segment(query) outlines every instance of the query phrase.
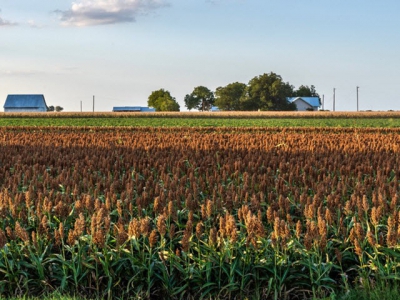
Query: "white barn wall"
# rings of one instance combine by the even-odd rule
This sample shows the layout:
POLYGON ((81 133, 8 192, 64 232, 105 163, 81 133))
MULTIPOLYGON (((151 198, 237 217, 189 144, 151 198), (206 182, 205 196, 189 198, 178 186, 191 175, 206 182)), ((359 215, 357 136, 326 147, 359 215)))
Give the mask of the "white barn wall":
POLYGON ((293 102, 296 104, 298 112, 299 111, 306 111, 306 110, 311 108, 312 110, 313 108, 313 107, 305 102, 301 100, 297 100, 293 102))

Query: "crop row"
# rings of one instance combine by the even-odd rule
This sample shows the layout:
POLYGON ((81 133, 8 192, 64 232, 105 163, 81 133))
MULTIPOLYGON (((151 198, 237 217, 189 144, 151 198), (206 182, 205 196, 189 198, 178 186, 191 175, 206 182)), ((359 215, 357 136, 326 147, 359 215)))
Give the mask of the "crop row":
POLYGON ((243 119, 254 118, 258 119, 269 118, 275 119, 276 118, 299 118, 301 119, 314 118, 318 119, 323 118, 348 118, 352 119, 363 118, 400 118, 400 111, 363 111, 359 112, 345 111, 332 112, 328 111, 290 111, 251 111, 199 112, 159 112, 149 113, 127 112, 59 112, 37 113, 6 113, 0 112, 0 119, 5 118, 202 118, 214 118, 218 119, 225 118, 236 118, 243 119))
POLYGON ((304 129, 277 130, 254 128, 238 131, 226 129, 119 129, 21 128, 0 129, 0 294, 5 295, 31 294, 37 295, 56 289, 66 293, 102 297, 125 297, 130 296, 174 298, 239 298, 252 297, 268 299, 322 297, 345 291, 353 286, 373 285, 377 280, 397 280, 400 257, 397 251, 400 239, 400 219, 398 194, 400 173, 400 137, 396 130, 304 129))

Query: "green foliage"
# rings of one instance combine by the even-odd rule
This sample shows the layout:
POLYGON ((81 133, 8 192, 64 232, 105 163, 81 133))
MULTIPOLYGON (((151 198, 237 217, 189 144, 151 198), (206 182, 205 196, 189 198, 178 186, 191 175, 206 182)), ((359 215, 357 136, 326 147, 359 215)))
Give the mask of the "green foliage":
POLYGON ((270 111, 287 111, 296 110, 297 106, 293 103, 289 103, 286 98, 293 95, 293 87, 288 83, 283 82, 282 77, 272 72, 271 73, 258 76, 251 79, 247 87, 245 95, 242 99, 242 106, 244 110, 257 111, 255 110, 270 111))
POLYGON ((198 99, 194 97, 190 96, 192 95, 187 94, 184 99, 184 102, 186 107, 190 112, 193 108, 194 110, 198 104, 198 99))
POLYGON ((59 112, 63 111, 64 108, 60 106, 56 106, 55 109, 55 111, 59 112))
POLYGON ((198 109, 200 111, 209 111, 213 105, 215 100, 214 95, 214 93, 206 87, 202 86, 197 86, 199 87, 195 87, 192 93, 188 95, 186 95, 184 101, 186 106, 188 110, 194 109, 198 109))
POLYGON ((171 96, 170 92, 163 89, 158 89, 160 90, 153 91, 149 97, 148 98, 148 106, 153 107, 158 111, 179 111, 180 107, 175 98, 171 96))
POLYGON ((242 83, 237 82, 226 85, 225 87, 217 87, 215 94, 216 95, 215 104, 218 108, 224 111, 237 111, 242 110, 241 102, 240 101, 243 96, 246 89, 246 85, 242 83))
POLYGON ((295 92, 294 90, 294 95, 292 96, 303 97, 319 97, 319 94, 317 93, 314 85, 308 86, 301 85, 295 92))
POLYGON ((228 127, 322 127, 335 127, 362 128, 366 127, 379 128, 385 127, 387 128, 400 127, 400 119, 374 118, 357 118, 353 119, 347 118, 328 118, 324 117, 318 118, 275 118, 235 117, 229 118, 218 116, 213 117, 195 116, 190 117, 183 115, 179 117, 151 117, 143 114, 127 117, 98 118, 94 117, 88 118, 79 118, 75 117, 71 118, 46 118, 48 117, 38 118, 27 117, 21 118, 0 118, 0 126, 91 126, 112 127, 116 126, 163 127, 178 127, 182 126, 193 127, 213 127, 217 126, 228 127))
POLYGON ((167 97, 165 97, 162 100, 160 107, 160 111, 180 111, 180 106, 175 99, 171 99, 167 97))
POLYGON ((51 112, 55 111, 55 107, 52 105, 50 107, 49 105, 47 111, 51 112))
POLYGON ((285 111, 296 110, 296 105, 287 102, 286 98, 292 96, 315 97, 319 97, 314 85, 306 86, 302 85, 296 90, 288 83, 283 82, 282 77, 274 73, 270 73, 254 77, 247 85, 237 82, 229 84, 224 87, 218 87, 215 92, 216 98, 215 105, 225 111, 244 111, 242 110, 253 111, 259 110, 266 111, 285 111))
POLYGON ((347 293, 338 299, 345 300, 361 300, 359 299, 366 300, 396 300, 400 299, 400 290, 398 282, 394 281, 386 280, 380 280, 376 282, 371 282, 373 285, 367 288, 357 287, 351 290, 347 293))

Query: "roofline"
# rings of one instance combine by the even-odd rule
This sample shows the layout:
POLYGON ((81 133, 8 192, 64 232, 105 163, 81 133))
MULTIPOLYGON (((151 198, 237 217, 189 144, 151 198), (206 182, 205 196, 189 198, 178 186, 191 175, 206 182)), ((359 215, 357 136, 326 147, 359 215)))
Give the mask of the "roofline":
POLYGON ((291 102, 293 103, 298 100, 300 100, 304 103, 308 105, 310 107, 315 107, 313 106, 309 103, 304 100, 300 97, 298 97, 291 102))
POLYGON ((317 108, 321 107, 321 102, 320 97, 315 96, 307 97, 295 96, 297 97, 286 97, 287 101, 291 102, 292 103, 299 99, 306 103, 307 104, 311 107, 317 108), (312 105, 302 98, 318 98, 319 100, 319 105, 317 106, 312 105))
MULTIPOLYGON (((43 100, 46 107, 46 109, 47 111, 49 107, 48 107, 44 94, 8 94, 6 100, 7 103, 7 98, 10 96, 39 96, 43 97, 43 100)), ((6 107, 6 102, 3 106, 4 110, 6 107)), ((11 108, 14 106, 7 106, 7 108, 11 107, 11 108)), ((37 108, 35 107, 28 107, 31 108, 37 108)))

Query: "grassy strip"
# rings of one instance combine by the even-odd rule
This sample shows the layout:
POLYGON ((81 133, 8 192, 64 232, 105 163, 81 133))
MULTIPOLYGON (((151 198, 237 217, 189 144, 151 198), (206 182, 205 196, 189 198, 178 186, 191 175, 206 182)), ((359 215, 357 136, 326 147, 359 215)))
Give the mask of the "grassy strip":
MULTIPOLYGON (((347 291, 344 295, 339 295, 331 294, 329 298, 314 298, 314 300, 337 300, 357 300, 361 299, 366 300, 396 300, 400 299, 400 290, 397 285, 390 285, 387 281, 383 281, 367 288, 362 289, 358 288, 347 291)), ((57 292, 39 297, 28 297, 30 296, 15 297, 7 298, 10 300, 76 300, 84 300, 87 298, 79 297, 72 297, 68 295, 64 295, 58 292, 57 292)), ((141 299, 133 295, 130 296, 131 299, 141 299)))
POLYGON ((78 118, 74 117, 62 118, 14 117, 16 118, 0 118, 0 126, 95 126, 114 126, 167 127, 333 127, 360 128, 371 127, 375 128, 394 127, 400 127, 400 118, 358 118, 354 119, 346 118, 307 118, 303 119, 291 118, 220 118, 161 118, 153 118, 117 117, 113 118, 101 117, 86 117, 78 118))
POLYGON ((351 290, 345 295, 339 298, 345 300, 357 300, 361 299, 370 300, 396 300, 400 299, 400 290, 397 284, 390 284, 386 281, 382 281, 372 285, 367 288, 361 289, 360 288, 351 290))
POLYGON ((71 297, 69 296, 62 295, 58 293, 53 293, 55 294, 45 296, 37 297, 33 297, 25 296, 17 298, 14 297, 10 298, 6 298, 9 300, 83 300, 84 298, 71 297))

